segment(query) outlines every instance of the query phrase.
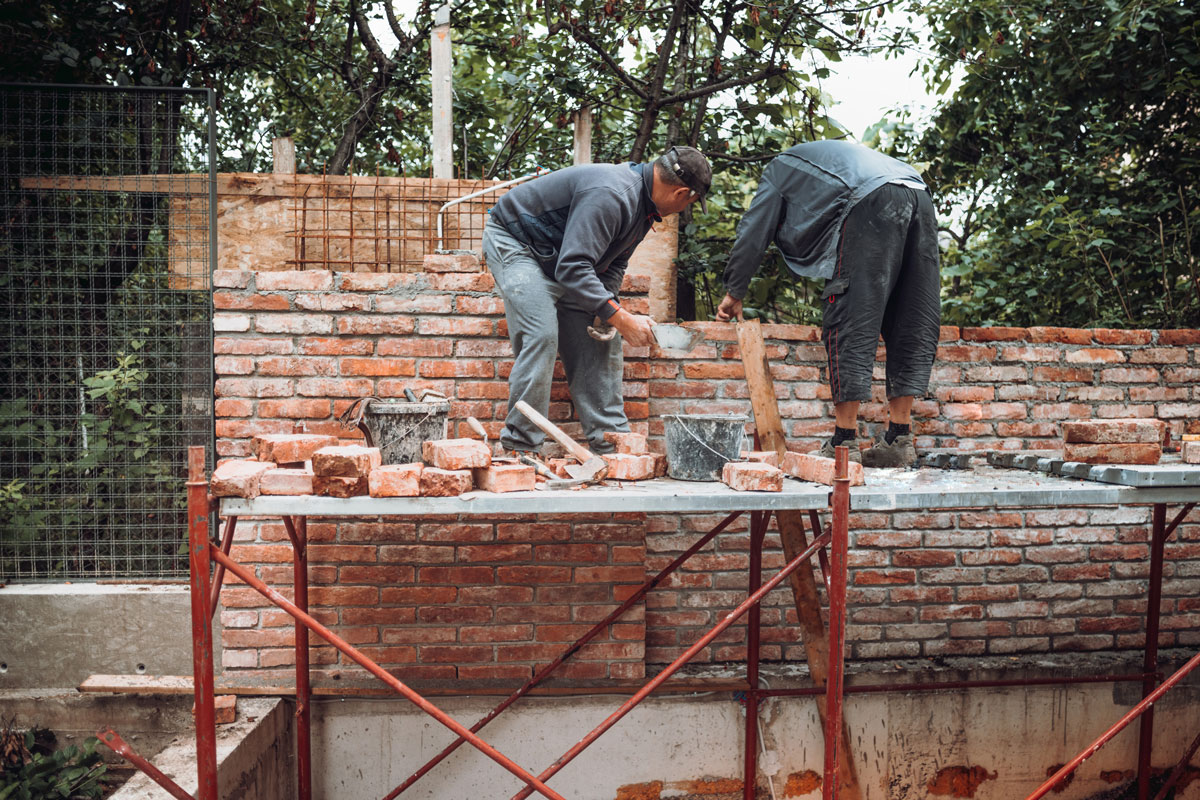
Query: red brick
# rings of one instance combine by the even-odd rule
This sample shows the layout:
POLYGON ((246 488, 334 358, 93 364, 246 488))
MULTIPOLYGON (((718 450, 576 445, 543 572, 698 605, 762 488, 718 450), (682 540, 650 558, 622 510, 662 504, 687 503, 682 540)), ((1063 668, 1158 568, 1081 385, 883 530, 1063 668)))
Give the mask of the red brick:
POLYGON ((377 448, 370 448, 357 445, 323 447, 312 453, 313 472, 319 477, 351 477, 364 479, 364 488, 371 470, 381 465, 381 451, 377 448))
POLYGON ((242 339, 219 337, 214 340, 214 354, 238 354, 251 355, 274 354, 289 354, 293 352, 293 345, 290 338, 281 338, 257 337, 242 339))
MULTIPOLYGON (((783 470, 792 477, 833 486, 835 474, 835 460, 831 458, 825 458, 814 455, 789 452, 784 457, 783 470)), ((848 475, 851 486, 861 485, 865 482, 864 473, 862 465, 855 462, 848 462, 848 475)))
POLYGON ((994 326, 996 327, 970 328, 961 328, 961 339, 965 341, 1018 341, 1023 340, 1029 335, 1026 328, 994 326))
POLYGON ((1152 332, 1147 330, 1101 329, 1092 329, 1093 340, 1098 344, 1121 345, 1142 345, 1150 343, 1152 332))
POLYGON ((1161 457, 1161 445, 1154 443, 1083 444, 1066 443, 1063 449, 1064 460, 1095 464, 1157 464, 1161 457))
POLYGON ((370 309, 370 298, 361 295, 347 294, 320 293, 318 294, 298 294, 295 299, 296 307, 304 310, 327 311, 364 311, 370 309))
POLYGON ((471 490, 473 486, 473 478, 471 470, 448 470, 435 467, 425 467, 420 474, 420 495, 425 496, 456 496, 471 490))
POLYGON ((485 468, 476 468, 472 470, 475 484, 481 490, 498 493, 521 491, 531 491, 535 489, 536 474, 533 467, 522 464, 494 464, 485 468))
POLYGON ((1037 382, 1084 382, 1089 383, 1093 380, 1094 374, 1093 369, 1081 367, 1033 367, 1033 379, 1037 382))
POLYGON ((778 468, 766 463, 744 462, 728 462, 723 466, 722 481, 737 491, 755 491, 778 492, 782 491, 783 477, 783 472, 778 468))
POLYGON ((654 457, 650 455, 634 455, 622 453, 614 453, 601 456, 608 466, 607 477, 613 480, 628 480, 633 481, 650 479, 654 477, 655 463, 654 457))
POLYGON ((380 313, 391 314, 408 314, 429 313, 446 314, 451 313, 453 307, 451 295, 433 295, 427 294, 410 297, 400 296, 382 296, 375 299, 375 310, 380 313))
POLYGON ((255 436, 253 442, 258 461, 274 462, 278 464, 303 462, 311 459, 316 451, 322 448, 336 446, 338 442, 337 437, 314 434, 268 434, 255 436))
POLYGON ((364 476, 353 477, 335 476, 323 476, 319 475, 314 478, 313 488, 315 494, 319 495, 343 498, 368 495, 369 491, 368 479, 364 476))
POLYGON ((1159 381, 1160 377, 1159 369, 1145 367, 1131 367, 1129 368, 1113 368, 1101 370, 1100 377, 1102 382, 1109 383, 1153 383, 1159 381))
POLYGON ((430 274, 426 276, 429 288, 436 291, 451 292, 490 292, 495 288, 495 282, 491 275, 484 273, 480 274, 460 273, 444 273, 442 274, 430 274))
POLYGON ((429 273, 470 273, 481 272, 483 268, 479 256, 474 252, 467 253, 434 253, 426 254, 423 259, 423 271, 429 273))
POLYGON ((1158 336, 1158 343, 1166 345, 1195 345, 1200 344, 1200 330, 1194 329, 1176 329, 1174 330, 1160 330, 1158 336))
POLYGON ((388 316, 355 314, 337 317, 336 332, 341 335, 378 335, 382 334, 405 335, 415 333, 416 325, 414 319, 408 316, 388 316))
POLYGON ((345 376, 359 376, 414 377, 416 373, 416 359, 376 358, 342 358, 339 365, 340 373, 345 376))
POLYGON ((1188 464, 1200 464, 1200 441, 1184 441, 1181 445, 1181 456, 1184 462, 1188 464))
MULTIPOLYGON (((328 399, 287 398, 289 399, 265 399, 259 402, 258 409, 258 417, 266 419, 274 418, 297 419, 329 419, 331 405, 328 399)), ((336 444, 337 439, 329 436, 330 444, 336 444)), ((232 416, 227 414, 218 414, 222 416, 232 416)))
POLYGON ((427 336, 491 336, 495 332, 498 336, 499 332, 495 330, 497 324, 486 318, 456 316, 451 318, 421 317, 419 324, 420 334, 427 336))
POLYGON ((372 469, 368 477, 369 491, 371 497, 404 497, 420 495, 420 479, 423 465, 419 463, 396 465, 383 465, 372 469))
POLYGON ((1056 362, 1060 360, 1062 351, 1054 347, 1016 346, 1001 348, 999 359, 1001 361, 1042 362, 1056 362))
POLYGON ((1063 440, 1068 443, 1162 443, 1167 425, 1159 420, 1137 419, 1118 419, 1063 422, 1063 440))
POLYGON ((487 468, 491 463, 491 453, 487 445, 477 439, 462 438, 422 442, 422 457, 426 463, 443 470, 465 470, 475 468, 487 468))
POLYGON ((745 374, 743 364, 735 362, 727 363, 688 363, 683 365, 684 377, 694 380, 745 380, 745 374))
POLYGON ((1092 340, 1092 332, 1088 330, 1054 327, 1030 327, 1029 332, 1029 341, 1036 343, 1053 342, 1072 344, 1090 344, 1092 340))
POLYGON ((994 359, 996 354, 996 348, 992 347, 960 345, 941 345, 937 351, 937 360, 942 361, 958 362, 965 361, 971 362, 980 361, 990 361, 994 359))
POLYGON ((944 566, 950 566, 956 564, 956 556, 954 551, 948 550, 903 550, 892 553, 892 562, 894 566, 911 567, 944 566))
POLYGON ((493 361, 483 360, 453 359, 455 360, 431 361, 423 361, 419 371, 422 377, 431 378, 490 378, 494 376, 495 368, 493 361))
POLYGON ((916 582, 916 571, 908 569, 899 570, 859 570, 854 573, 853 584, 861 586, 911 584, 916 582))
POLYGON ((622 454, 642 455, 648 453, 646 437, 637 433, 605 432, 604 439, 614 445, 617 453, 622 454))
POLYGON ((742 459, 749 462, 768 464, 777 468, 781 468, 782 459, 778 453, 773 451, 743 451, 741 454, 742 459))
POLYGON ((314 478, 313 473, 304 469, 289 469, 272 469, 262 476, 259 489, 263 495, 308 495, 313 494, 314 486, 313 482, 314 478))
POLYGON ((212 473, 210 484, 210 491, 215 497, 233 496, 251 499, 259 496, 262 475, 275 468, 274 464, 255 461, 235 461, 221 463, 212 473))

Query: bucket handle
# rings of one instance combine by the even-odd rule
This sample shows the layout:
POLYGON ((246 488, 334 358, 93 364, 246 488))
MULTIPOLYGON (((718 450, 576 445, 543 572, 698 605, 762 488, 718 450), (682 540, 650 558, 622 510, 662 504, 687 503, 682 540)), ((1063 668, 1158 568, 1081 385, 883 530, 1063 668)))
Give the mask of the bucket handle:
MULTIPOLYGON (((737 460, 735 459, 729 459, 726 454, 718 452, 698 437, 683 421, 680 415, 677 414, 673 415, 667 415, 675 418, 685 432, 698 443, 703 447, 720 458, 727 460, 737 460)), ((742 434, 743 439, 745 434, 743 429, 742 434)), ((740 450, 740 439, 739 441, 739 452, 740 450)), ((740 451, 738 456, 740 459, 740 451)))

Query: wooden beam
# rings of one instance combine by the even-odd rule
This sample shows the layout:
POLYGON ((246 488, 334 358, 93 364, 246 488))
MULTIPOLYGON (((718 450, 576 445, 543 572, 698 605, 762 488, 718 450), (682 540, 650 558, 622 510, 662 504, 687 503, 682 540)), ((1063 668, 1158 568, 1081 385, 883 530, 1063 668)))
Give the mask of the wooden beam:
MULTIPOLYGON (((301 197, 308 196, 314 199, 323 197, 344 198, 353 193, 356 199, 376 197, 394 199, 425 200, 439 204, 498 182, 493 180, 407 178, 364 175, 355 176, 323 175, 280 175, 257 173, 220 173, 216 176, 218 196, 301 197)), ((149 193, 208 197, 208 175, 186 173, 112 176, 26 176, 19 179, 21 189, 35 191, 83 191, 149 193)), ((489 203, 499 194, 484 197, 489 203)))
POLYGON ((452 142, 453 137, 452 54, 452 32, 450 24, 450 7, 448 3, 435 10, 435 24, 431 36, 432 145, 433 178, 453 178, 453 165, 452 142))
POLYGON ((290 176, 295 174, 296 170, 294 142, 291 137, 280 137, 272 140, 273 162, 273 174, 278 175, 285 175, 290 176))
POLYGON ((573 115, 574 130, 573 135, 573 161, 575 165, 592 163, 592 132, 593 128, 591 107, 584 106, 573 115))
MULTIPOLYGON (((786 452, 786 439, 770 372, 760 321, 744 320, 736 324, 738 340, 761 448, 774 451, 782 458, 786 452)), ((793 593, 807 659, 814 686, 824 689, 828 678, 829 638, 822 617, 816 581, 811 568, 802 568, 793 572, 789 579, 793 593)), ((804 512, 794 510, 775 512, 786 561, 790 561, 809 546, 804 527, 804 512)), ((858 781, 846 724, 843 716, 838 800, 860 800, 862 796, 858 781)), ((819 698, 817 703, 818 713, 823 727, 826 719, 826 704, 819 698)))

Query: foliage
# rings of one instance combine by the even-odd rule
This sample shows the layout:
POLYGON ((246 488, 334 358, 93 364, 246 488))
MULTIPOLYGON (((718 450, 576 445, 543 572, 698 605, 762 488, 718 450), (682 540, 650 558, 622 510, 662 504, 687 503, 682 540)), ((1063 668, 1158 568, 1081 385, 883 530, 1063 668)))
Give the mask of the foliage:
POLYGON ((930 87, 946 91, 957 68, 966 64, 960 85, 940 107, 933 123, 919 137, 902 130, 891 131, 894 151, 927 165, 943 219, 955 216, 943 262, 945 319, 948 323, 1034 325, 1167 327, 1200 326, 1200 268, 1196 263, 1200 210, 1196 195, 1200 165, 1200 9, 1174 0, 1108 0, 1100 5, 1078 0, 1052 4, 987 1, 968 4, 939 0, 916 7, 926 15, 937 50, 956 57, 931 59, 924 66, 930 87))
POLYGON ((81 800, 104 797, 106 766, 97 752, 98 739, 89 736, 80 748, 73 745, 56 751, 45 742, 53 743, 53 735, 44 730, 29 730, 22 733, 8 727, 0 733, 0 800, 81 800))

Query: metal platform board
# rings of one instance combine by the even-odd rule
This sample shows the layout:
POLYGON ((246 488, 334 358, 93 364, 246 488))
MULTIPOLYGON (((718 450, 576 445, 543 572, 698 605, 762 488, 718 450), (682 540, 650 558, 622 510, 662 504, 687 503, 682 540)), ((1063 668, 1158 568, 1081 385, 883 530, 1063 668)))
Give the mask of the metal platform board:
MULTIPOLYGON (((718 482, 690 482, 665 479, 573 489, 502 493, 475 491, 456 497, 369 498, 359 497, 345 499, 315 496, 261 496, 255 499, 223 498, 220 513, 229 516, 306 516, 310 517, 541 514, 642 512, 647 513, 727 513, 735 511, 755 511, 827 509, 831 487, 786 479, 783 492, 737 492, 718 482)), ((976 467, 970 470, 914 469, 866 469, 866 484, 851 488, 851 510, 891 510, 1139 504, 1200 501, 1200 486, 1130 486, 1050 475, 1018 469, 976 467)))

